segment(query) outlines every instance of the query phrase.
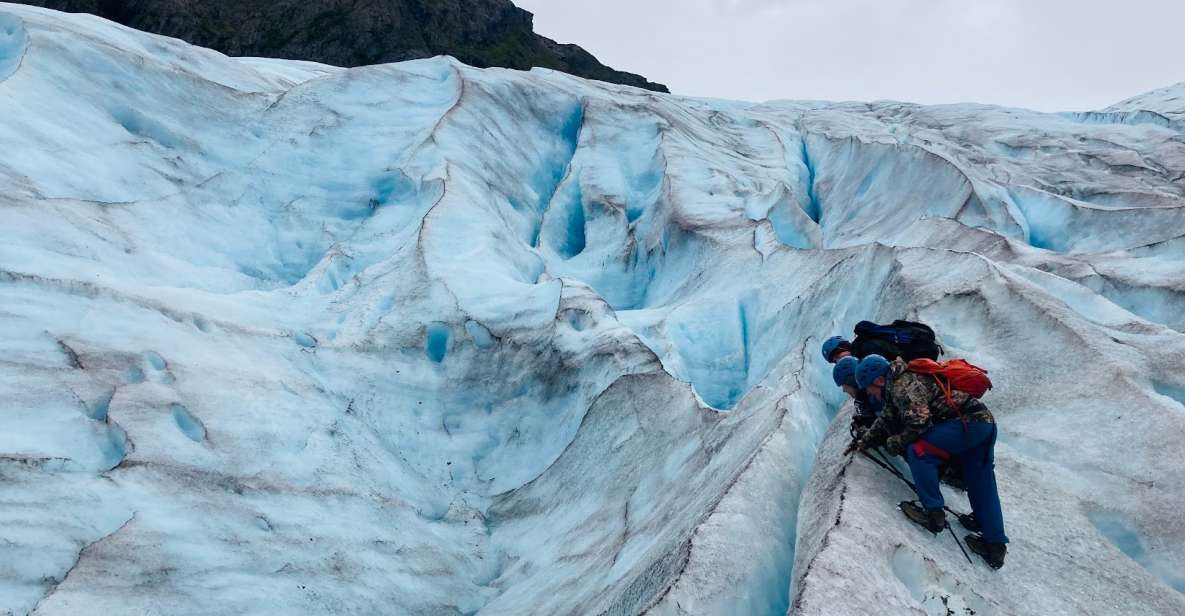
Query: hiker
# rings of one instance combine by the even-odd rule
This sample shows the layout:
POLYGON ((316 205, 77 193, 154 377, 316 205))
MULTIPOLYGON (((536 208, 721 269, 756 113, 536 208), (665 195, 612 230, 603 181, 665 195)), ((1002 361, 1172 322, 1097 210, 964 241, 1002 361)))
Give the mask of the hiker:
POLYGON ((862 359, 856 370, 857 385, 885 404, 883 415, 848 449, 866 451, 882 445, 892 454, 906 456, 921 504, 903 502, 900 509, 912 521, 935 533, 946 528, 943 498, 939 488, 938 469, 943 461, 956 455, 962 459, 962 472, 979 534, 966 535, 966 545, 994 568, 1003 566, 1007 541, 994 471, 994 448, 998 430, 990 410, 972 394, 981 395, 990 385, 985 373, 980 372, 986 387, 971 393, 954 387, 951 383, 963 384, 967 370, 980 370, 961 360, 953 360, 945 364, 924 360, 907 363, 902 357, 890 362, 877 354, 862 359), (903 428, 897 432, 888 428, 891 418, 897 419, 903 428), (927 375, 917 370, 930 370, 927 375))
MULTIPOLYGON (((853 328, 857 338, 850 342, 840 336, 833 337, 824 342, 823 350, 825 358, 834 363, 847 356, 851 356, 861 360, 873 353, 892 361, 902 356, 906 361, 921 358, 936 360, 942 352, 933 329, 922 323, 898 319, 887 325, 879 325, 870 321, 861 321, 853 328)), ((942 464, 938 474, 942 482, 956 489, 966 490, 958 458, 952 457, 942 464)), ((853 417, 852 435, 856 438, 858 430, 869 426, 856 424, 861 410, 871 408, 875 415, 880 415, 883 404, 879 399, 869 398, 863 388, 856 388, 860 397, 856 398, 857 416, 853 417)))
POLYGON ((826 362, 834 364, 844 357, 852 355, 852 344, 842 336, 833 336, 824 341, 822 345, 822 353, 826 362))
POLYGON ((874 423, 883 406, 880 401, 869 397, 867 393, 856 385, 855 373, 859 362, 854 356, 846 355, 835 362, 832 372, 834 382, 853 400, 855 408, 850 428, 853 438, 858 438, 860 434, 874 423))

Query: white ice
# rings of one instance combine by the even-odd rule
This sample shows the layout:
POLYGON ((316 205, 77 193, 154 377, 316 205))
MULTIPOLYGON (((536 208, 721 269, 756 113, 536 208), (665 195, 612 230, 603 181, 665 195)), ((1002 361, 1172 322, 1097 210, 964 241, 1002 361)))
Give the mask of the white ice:
POLYGON ((1185 436, 1185 151, 1178 86, 1093 113, 1051 114, 986 106, 784 102, 751 104, 664 95, 542 71, 474 70, 447 57, 349 70, 300 62, 233 58, 89 17, 0 3, 0 614, 412 613, 417 614, 786 614, 908 613, 1051 614, 1185 614, 1185 462, 1178 453, 1185 436), (985 400, 1001 420, 998 468, 1011 547, 1004 570, 966 563, 951 541, 910 527, 892 507, 909 494, 865 460, 843 458, 842 398, 817 354, 819 341, 860 321, 904 316, 931 322, 950 351, 988 367, 997 386, 985 400))

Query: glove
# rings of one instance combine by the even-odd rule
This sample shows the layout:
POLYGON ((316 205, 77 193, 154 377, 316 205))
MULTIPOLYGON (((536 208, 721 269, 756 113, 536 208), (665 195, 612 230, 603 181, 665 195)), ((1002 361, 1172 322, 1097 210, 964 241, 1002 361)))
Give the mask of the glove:
POLYGON ((868 430, 862 430, 859 436, 853 438, 844 453, 846 455, 859 451, 863 452, 877 447, 878 443, 868 434, 868 430))
POLYGON ((900 435, 893 435, 888 438, 885 443, 885 448, 888 453, 894 456, 900 456, 904 454, 905 450, 905 446, 900 435))

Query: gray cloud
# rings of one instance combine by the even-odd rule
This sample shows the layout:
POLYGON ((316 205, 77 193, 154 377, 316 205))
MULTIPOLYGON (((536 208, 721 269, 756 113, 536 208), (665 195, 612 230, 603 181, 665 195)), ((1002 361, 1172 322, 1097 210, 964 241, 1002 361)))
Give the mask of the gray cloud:
POLYGON ((1185 20, 1185 3, 1169 0, 1128 0, 1120 9, 1109 2, 1059 0, 601 0, 519 0, 515 3, 536 14, 536 30, 560 41, 578 43, 615 68, 639 72, 681 94, 750 100, 795 99, 862 100, 891 99, 933 103, 973 101, 1049 110, 1097 109, 1140 92, 1185 80, 1185 40, 1178 28, 1185 20))

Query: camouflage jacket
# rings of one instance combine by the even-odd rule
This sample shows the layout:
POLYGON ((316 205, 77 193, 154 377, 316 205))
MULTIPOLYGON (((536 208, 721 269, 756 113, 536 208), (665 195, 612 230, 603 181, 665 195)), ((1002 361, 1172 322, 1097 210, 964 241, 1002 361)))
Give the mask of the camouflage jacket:
POLYGON ((907 362, 899 358, 892 362, 884 391, 885 405, 883 414, 869 429, 864 438, 869 442, 879 444, 894 434, 900 435, 903 444, 907 445, 915 441, 934 424, 959 419, 961 414, 964 420, 994 423, 994 419, 988 408, 980 401, 959 390, 952 391, 952 397, 960 411, 955 411, 948 404, 941 388, 933 376, 911 372, 906 368, 907 362))

